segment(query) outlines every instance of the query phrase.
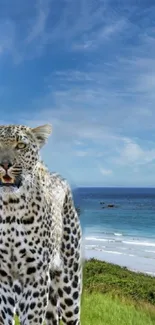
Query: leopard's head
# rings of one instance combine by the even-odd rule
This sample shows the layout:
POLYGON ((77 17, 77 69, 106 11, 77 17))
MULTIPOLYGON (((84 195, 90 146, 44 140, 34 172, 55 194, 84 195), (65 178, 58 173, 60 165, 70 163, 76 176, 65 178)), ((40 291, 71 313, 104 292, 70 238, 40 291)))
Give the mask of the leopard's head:
POLYGON ((12 125, 0 126, 0 184, 1 190, 10 191, 14 191, 22 186, 24 181, 28 178, 31 179, 33 176, 35 167, 40 159, 40 155, 39 152, 41 148, 46 142, 47 139, 51 133, 51 126, 47 124, 47 125, 40 126, 35 128, 32 128, 20 125, 12 125))

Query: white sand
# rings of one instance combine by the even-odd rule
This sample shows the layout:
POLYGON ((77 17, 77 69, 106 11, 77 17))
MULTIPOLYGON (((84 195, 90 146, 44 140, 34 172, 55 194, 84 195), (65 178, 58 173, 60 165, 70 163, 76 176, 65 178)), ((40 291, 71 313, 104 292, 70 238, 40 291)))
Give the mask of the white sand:
POLYGON ((91 250, 84 250, 83 253, 85 259, 95 258, 100 260, 126 267, 131 270, 137 272, 148 273, 146 274, 154 275, 155 277, 155 259, 146 258, 142 257, 132 256, 125 256, 121 254, 107 253, 107 252, 91 250))

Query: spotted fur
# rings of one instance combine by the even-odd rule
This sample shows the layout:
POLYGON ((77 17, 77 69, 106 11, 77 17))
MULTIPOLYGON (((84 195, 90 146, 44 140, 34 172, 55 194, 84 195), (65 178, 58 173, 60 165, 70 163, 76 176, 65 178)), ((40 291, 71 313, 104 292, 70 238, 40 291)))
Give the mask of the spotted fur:
POLYGON ((25 126, 15 125, 0 126, 0 177, 5 176, 5 171, 3 167, 3 162, 9 162, 8 175, 15 178, 15 184, 7 186, 4 183, 0 188, 0 325, 9 325, 13 324, 14 313, 18 313, 21 325, 41 324, 45 321, 47 325, 58 325, 60 317, 65 325, 80 325, 80 302, 82 286, 81 243, 81 229, 78 216, 74 206, 71 190, 67 182, 57 174, 51 174, 40 159, 39 150, 45 143, 51 132, 50 126, 46 125, 33 129, 25 126))

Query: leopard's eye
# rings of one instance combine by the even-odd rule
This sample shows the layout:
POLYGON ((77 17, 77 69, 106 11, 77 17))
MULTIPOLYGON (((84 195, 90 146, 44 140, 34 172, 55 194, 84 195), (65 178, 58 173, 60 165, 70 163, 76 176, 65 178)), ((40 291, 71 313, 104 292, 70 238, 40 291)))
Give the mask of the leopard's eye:
POLYGON ((16 145, 16 149, 24 149, 27 145, 24 143, 21 142, 16 145))

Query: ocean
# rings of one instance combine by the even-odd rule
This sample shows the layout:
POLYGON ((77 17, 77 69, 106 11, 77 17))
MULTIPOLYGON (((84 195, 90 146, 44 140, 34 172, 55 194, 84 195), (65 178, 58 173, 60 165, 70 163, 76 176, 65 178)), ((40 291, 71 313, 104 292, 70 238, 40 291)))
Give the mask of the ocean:
POLYGON ((75 206, 80 208, 80 218, 83 234, 83 250, 84 258, 88 259, 93 257, 102 260, 123 266, 135 271, 142 272, 155 275, 155 188, 78 188, 73 191, 75 206), (109 207, 108 205, 112 205, 114 207, 109 207))

